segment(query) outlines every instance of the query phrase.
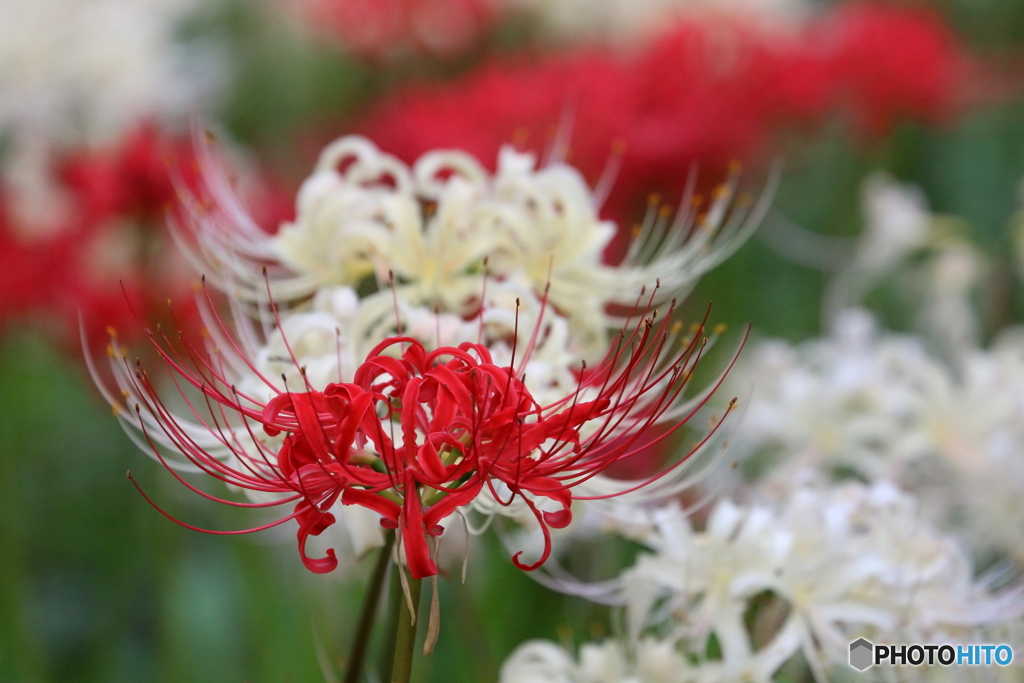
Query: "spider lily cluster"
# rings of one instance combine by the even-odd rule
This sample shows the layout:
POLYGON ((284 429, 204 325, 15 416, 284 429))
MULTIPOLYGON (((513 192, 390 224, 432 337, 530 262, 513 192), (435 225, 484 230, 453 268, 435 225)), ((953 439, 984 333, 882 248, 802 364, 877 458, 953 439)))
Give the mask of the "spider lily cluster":
POLYGON ((352 506, 369 511, 382 529, 395 529, 404 563, 413 579, 437 574, 437 540, 447 526, 474 509, 530 515, 545 540, 538 558, 511 558, 520 569, 535 570, 552 554, 551 531, 571 523, 573 500, 641 502, 670 497, 691 483, 683 467, 689 456, 712 445, 732 404, 715 418, 693 448, 655 475, 629 480, 603 474, 666 440, 704 407, 725 373, 701 391, 690 391, 691 377, 710 338, 702 321, 685 333, 656 269, 665 266, 677 292, 738 244, 759 218, 748 206, 729 211, 735 181, 718 191, 709 212, 697 217, 692 196, 673 220, 649 224, 621 267, 608 266, 599 259, 613 226, 600 220, 583 179, 565 163, 537 169, 532 157, 506 149, 493 178, 465 154, 429 154, 410 170, 360 138, 345 138, 329 146, 298 199, 298 217, 273 237, 255 231, 228 190, 210 150, 204 147, 206 196, 187 198, 179 216, 179 237, 191 230, 191 256, 206 265, 234 308, 236 330, 227 329, 204 282, 205 344, 149 334, 187 410, 182 415, 170 408, 141 362, 132 363, 115 336, 108 350, 120 394, 107 392, 125 428, 187 487, 218 502, 249 508, 291 506, 290 514, 248 532, 295 520, 300 557, 309 570, 323 574, 340 564, 334 547, 315 557, 306 542, 327 530, 352 506), (200 471, 250 495, 247 503, 206 494, 181 477, 176 470, 200 471), (614 284, 636 285, 649 276, 652 286, 639 285, 625 314, 608 314, 626 301, 614 284), (376 294, 356 295, 366 278, 380 286, 376 294), (604 353, 593 358, 596 338, 603 340, 604 353), (546 282, 535 271, 538 262, 546 262, 546 282), (383 302, 390 304, 390 322, 383 322, 383 302))

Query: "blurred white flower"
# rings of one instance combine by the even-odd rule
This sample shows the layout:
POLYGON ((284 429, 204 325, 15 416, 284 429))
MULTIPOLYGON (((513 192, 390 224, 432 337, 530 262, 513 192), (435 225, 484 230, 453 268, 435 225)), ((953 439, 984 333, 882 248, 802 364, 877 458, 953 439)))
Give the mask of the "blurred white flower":
POLYGON ((972 544, 989 545, 1018 557, 1024 533, 1024 460, 1017 456, 1024 451, 1024 337, 1019 330, 1004 331, 988 350, 974 349, 963 357, 958 372, 929 353, 925 343, 915 337, 877 333, 869 314, 851 309, 838 317, 831 336, 795 346, 771 340, 756 344, 729 379, 740 394, 753 390, 737 439, 741 451, 780 461, 766 476, 777 481, 787 480, 795 470, 809 465, 828 476, 854 475, 871 481, 889 479, 917 492, 933 521, 963 534, 972 544))
POLYGON ((145 116, 163 116, 169 111, 185 114, 195 101, 197 83, 189 75, 184 47, 176 42, 175 32, 181 20, 199 6, 198 0, 35 0, 31 2, 6 2, 0 5, 0 129, 25 127, 63 141, 68 135, 78 140, 95 141, 110 140, 145 116))
POLYGON ((968 240, 966 226, 956 218, 932 214, 920 188, 900 183, 883 173, 874 173, 863 182, 862 203, 865 225, 850 262, 831 282, 825 298, 825 320, 830 321, 849 307, 863 305, 868 295, 885 280, 893 278, 903 298, 912 303, 915 328, 935 342, 946 359, 958 362, 961 355, 970 351, 979 341, 978 309, 973 298, 985 283, 988 267, 982 252, 968 240))
POLYGON ((894 642, 962 642, 978 635, 980 628, 1016 619, 1024 612, 1024 601, 1016 588, 996 594, 972 577, 971 564, 957 542, 936 532, 918 512, 913 499, 885 482, 868 486, 850 483, 831 487, 789 486, 767 505, 737 505, 725 499, 714 507, 703 531, 695 530, 684 515, 666 515, 652 544, 656 553, 641 556, 635 566, 623 573, 630 638, 635 641, 652 632, 718 673, 699 680, 768 680, 792 656, 801 652, 820 681, 830 665, 845 662, 848 643, 857 637, 894 642), (721 657, 705 657, 711 638, 721 657))
POLYGON ((581 647, 578 660, 560 646, 541 640, 528 641, 517 648, 503 664, 500 672, 499 683, 682 683, 711 680, 706 677, 698 677, 699 667, 694 667, 668 642, 645 638, 634 644, 632 653, 628 653, 623 643, 611 639, 596 643, 587 643, 581 647))
POLYGON ((53 204, 60 202, 49 175, 52 152, 73 144, 94 145, 116 141, 144 119, 176 120, 196 109, 200 97, 209 93, 224 74, 221 62, 208 47, 194 44, 187 48, 175 36, 181 21, 201 5, 196 0, 34 0, 0 2, 0 133, 9 142, 2 165, 5 181, 11 189, 14 214, 25 222, 47 226, 55 221, 53 204))

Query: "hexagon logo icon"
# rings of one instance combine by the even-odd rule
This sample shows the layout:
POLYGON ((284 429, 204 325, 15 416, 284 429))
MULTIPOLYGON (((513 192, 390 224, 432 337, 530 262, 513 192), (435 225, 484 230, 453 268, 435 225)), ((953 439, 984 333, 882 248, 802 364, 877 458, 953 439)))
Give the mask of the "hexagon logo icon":
POLYGON ((862 637, 850 643, 849 660, 849 664, 854 668, 860 671, 864 671, 873 664, 873 644, 862 637))

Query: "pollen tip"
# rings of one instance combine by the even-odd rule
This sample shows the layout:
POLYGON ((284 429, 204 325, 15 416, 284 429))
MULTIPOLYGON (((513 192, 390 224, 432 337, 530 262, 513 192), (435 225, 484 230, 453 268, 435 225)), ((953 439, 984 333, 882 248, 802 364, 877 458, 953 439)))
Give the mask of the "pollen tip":
POLYGON ((108 326, 106 329, 107 334, 111 337, 117 337, 117 333, 116 329, 112 326, 108 326))
POLYGON ((672 205, 665 204, 660 207, 658 212, 660 217, 666 218, 672 214, 673 210, 672 205))
POLYGON ((112 411, 113 416, 117 417, 120 415, 121 409, 120 405, 115 403, 111 405, 112 411))
POLYGON ((683 326, 682 322, 677 320, 673 324, 670 330, 672 334, 676 334, 681 330, 683 326))
POLYGON ((742 163, 738 160, 733 160, 729 161, 728 168, 729 173, 734 175, 739 173, 742 169, 742 163))
POLYGON ((108 344, 106 348, 106 352, 107 356, 112 358, 116 356, 116 352, 112 344, 108 344))
POLYGON ((699 207, 703 203, 704 199, 703 195, 699 194, 696 194, 692 196, 690 203, 693 208, 699 207))
POLYGON ((170 307, 172 303, 172 299, 171 298, 167 298, 166 300, 166 304, 169 308, 170 307))
POLYGON ((660 194, 656 193, 652 193, 648 198, 648 203, 653 206, 654 205, 660 204, 661 200, 660 194))
POLYGON ((715 325, 713 329, 713 334, 722 334, 728 329, 728 325, 724 323, 720 323, 715 325))
POLYGON ((715 201, 719 199, 726 194, 727 190, 727 186, 723 183, 715 186, 712 192, 712 197, 715 201))
POLYGON ((126 476, 130 481, 133 477, 132 472, 129 468, 127 471, 126 469, 126 476))
POLYGON ((641 229, 641 224, 634 224, 630 230, 630 234, 631 238, 635 239, 640 235, 641 229))

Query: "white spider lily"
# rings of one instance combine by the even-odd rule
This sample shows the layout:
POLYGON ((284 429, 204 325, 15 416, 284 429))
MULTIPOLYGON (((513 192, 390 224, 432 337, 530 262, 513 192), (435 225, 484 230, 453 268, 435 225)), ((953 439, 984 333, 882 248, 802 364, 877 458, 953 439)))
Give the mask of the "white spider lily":
POLYGON ((634 641, 652 630, 691 654, 705 653, 712 634, 722 656, 708 661, 721 668, 722 680, 770 680, 779 666, 800 651, 820 681, 831 664, 845 662, 847 643, 859 636, 882 642, 961 642, 978 635, 981 628, 1017 619, 1024 611, 1019 588, 996 593, 972 578, 971 563, 957 542, 936 532, 918 512, 914 500, 887 483, 871 485, 849 484, 826 488, 807 487, 787 488, 773 505, 740 507, 724 499, 715 506, 704 530, 695 532, 684 515, 665 513, 652 544, 656 554, 642 556, 623 576, 630 636, 634 641), (745 621, 753 613, 753 624, 745 621))
POLYGON ((496 174, 488 174, 476 159, 457 151, 428 152, 410 168, 361 137, 349 136, 328 145, 299 193, 296 218, 272 237, 256 226, 237 200, 209 149, 200 152, 209 200, 188 202, 178 221, 179 233, 195 233, 195 259, 230 296, 254 302, 266 302, 267 288, 259 274, 265 265, 270 273, 272 295, 281 302, 299 300, 326 286, 373 286, 384 292, 393 279, 397 299, 468 318, 479 306, 485 272, 497 282, 510 282, 530 289, 537 298, 544 296, 569 322, 571 332, 584 357, 593 360, 606 348, 608 330, 622 325, 621 311, 635 308, 642 286, 652 291, 660 277, 657 305, 686 292, 698 278, 733 252, 757 226, 767 206, 770 188, 755 206, 733 201, 737 175, 720 187, 707 211, 699 214, 688 191, 676 215, 653 208, 637 232, 624 261, 615 267, 603 263, 603 252, 616 228, 599 218, 591 192, 577 170, 560 162, 538 168, 535 156, 506 148, 500 152, 496 174))

